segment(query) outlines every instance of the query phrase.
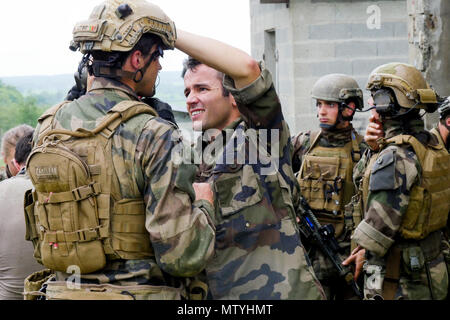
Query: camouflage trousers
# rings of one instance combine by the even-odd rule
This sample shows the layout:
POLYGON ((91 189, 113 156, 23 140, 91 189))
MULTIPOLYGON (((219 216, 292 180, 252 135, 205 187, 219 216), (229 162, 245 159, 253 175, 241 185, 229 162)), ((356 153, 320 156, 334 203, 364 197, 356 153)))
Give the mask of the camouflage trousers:
MULTIPOLYGON (((446 259, 442 250, 442 242, 437 244, 437 253, 431 255, 423 250, 418 244, 410 244, 401 247, 400 264, 400 273, 394 299, 399 300, 443 300, 447 298, 449 280, 446 259)), ((383 284, 385 280, 386 272, 386 261, 390 251, 383 258, 366 251, 367 261, 363 267, 364 273, 364 299, 383 299, 383 284)))

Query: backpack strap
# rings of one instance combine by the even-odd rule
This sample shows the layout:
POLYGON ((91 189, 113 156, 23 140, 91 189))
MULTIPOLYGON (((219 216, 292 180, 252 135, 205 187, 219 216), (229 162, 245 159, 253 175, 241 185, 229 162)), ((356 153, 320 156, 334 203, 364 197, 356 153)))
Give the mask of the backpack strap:
POLYGON ((52 107, 47 110, 39 117, 38 122, 40 124, 40 128, 37 137, 37 142, 39 142, 35 145, 40 145, 42 142, 45 136, 47 136, 47 132, 51 131, 51 130, 53 119, 56 113, 65 105, 71 101, 64 101, 52 107))
MULTIPOLYGON (((78 138, 86 138, 94 136, 100 133, 108 139, 112 136, 119 125, 127 121, 133 117, 142 114, 149 114, 153 116, 158 116, 157 112, 151 107, 144 103, 139 101, 122 101, 110 110, 98 126, 92 130, 88 130, 83 128, 79 128, 75 131, 60 129, 56 129, 50 130, 44 134, 41 135, 39 141, 41 143, 45 137, 56 134, 67 135, 78 138)), ((56 112, 56 111, 51 116, 51 120, 56 112)))

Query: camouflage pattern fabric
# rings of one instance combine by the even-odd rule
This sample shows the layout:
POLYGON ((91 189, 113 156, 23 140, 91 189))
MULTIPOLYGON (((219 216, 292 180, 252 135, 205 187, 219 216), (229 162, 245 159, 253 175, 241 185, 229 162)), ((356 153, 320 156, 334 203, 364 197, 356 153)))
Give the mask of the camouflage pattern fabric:
MULTIPOLYGON (((365 299, 376 299, 382 296, 383 283, 386 272, 386 261, 391 251, 394 246, 401 248, 400 273, 399 285, 395 295, 395 299, 431 299, 433 294, 433 299, 446 299, 448 284, 448 275, 442 251, 439 249, 442 235, 440 231, 431 234, 423 241, 401 239, 399 232, 403 217, 408 207, 411 188, 420 180, 421 166, 412 148, 406 145, 388 145, 383 148, 373 166, 368 168, 369 160, 373 155, 367 151, 354 170, 354 180, 359 183, 366 170, 371 170, 369 189, 365 207, 364 219, 356 229, 352 239, 365 248, 367 261, 364 266, 364 289, 365 299), (438 239, 429 245, 434 254, 426 253, 424 242, 431 237, 438 239), (431 277, 431 285, 427 278, 431 277)), ((404 123, 393 121, 383 122, 386 140, 401 133, 405 127, 404 123)), ((416 138, 423 135, 423 121, 415 120, 410 124, 410 130, 416 138)))
POLYGON ((259 78, 249 86, 241 90, 236 89, 231 78, 225 76, 224 85, 233 95, 243 118, 236 121, 227 128, 232 134, 231 139, 225 139, 226 133, 219 134, 214 141, 203 145, 204 150, 211 148, 217 151, 211 162, 200 165, 201 171, 197 176, 200 181, 207 181, 212 184, 215 196, 215 212, 213 218, 216 228, 215 256, 206 267, 208 282, 213 299, 324 299, 323 291, 315 275, 300 239, 299 231, 295 219, 293 195, 300 190, 291 169, 292 147, 288 126, 283 117, 279 100, 273 85, 270 73, 264 68, 259 78), (265 146, 274 151, 270 157, 266 155, 256 161, 249 161, 249 150, 254 142, 246 130, 250 128, 255 129, 276 129, 279 133, 279 142, 270 140, 273 147, 265 146), (269 174, 263 173, 270 165, 265 162, 279 158, 279 166, 269 174), (246 160, 241 162, 235 160, 244 155, 246 160), (231 163, 224 160, 231 156, 231 163))
MULTIPOLYGON (((81 282, 93 284, 168 286, 178 288, 184 277, 193 276, 203 270, 214 249, 214 227, 209 217, 212 212, 212 206, 204 201, 194 202, 195 196, 192 189, 183 187, 194 181, 178 184, 181 178, 187 180, 186 172, 197 170, 194 165, 181 167, 172 161, 172 150, 182 143, 178 130, 170 123, 160 118, 147 115, 140 115, 119 126, 113 138, 112 154, 122 196, 128 198, 144 197, 146 205, 146 226, 155 256, 151 259, 107 261, 107 265, 101 272, 81 275, 81 282), (143 127, 136 124, 143 123, 143 127)), ((138 100, 136 94, 128 87, 120 82, 103 78, 96 78, 89 92, 81 98, 62 107, 55 115, 56 128, 74 131, 80 127, 92 130, 115 105, 124 100, 138 100)), ((71 275, 58 272, 55 279, 62 282, 71 275)))
MULTIPOLYGON (((323 253, 307 242, 303 241, 305 247, 311 260, 315 273, 321 284, 329 300, 352 299, 358 299, 350 286, 346 285, 344 281, 340 279, 339 275, 331 262, 327 259, 323 253)), ((321 135, 316 145, 327 148, 342 148, 352 140, 352 132, 357 134, 352 125, 346 128, 329 131, 322 130, 321 135)), ((299 171, 304 157, 310 148, 313 142, 311 138, 311 131, 301 132, 292 138, 292 143, 294 148, 293 159, 293 170, 296 175, 299 171)), ((340 256, 343 262, 350 254, 350 240, 351 230, 346 230, 336 239, 342 249, 340 256)), ((363 140, 358 146, 362 155, 368 147, 363 140)))

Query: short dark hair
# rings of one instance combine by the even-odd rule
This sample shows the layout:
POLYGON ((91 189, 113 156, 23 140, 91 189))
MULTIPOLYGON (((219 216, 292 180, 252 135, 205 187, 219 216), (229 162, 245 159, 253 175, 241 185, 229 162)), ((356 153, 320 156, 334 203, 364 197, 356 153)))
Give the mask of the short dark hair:
MULTIPOLYGON (((139 50, 145 56, 149 55, 152 48, 155 44, 163 48, 163 43, 161 38, 155 34, 149 33, 145 33, 133 48, 131 51, 125 52, 116 52, 94 51, 91 53, 93 60, 92 64, 99 63, 106 67, 114 69, 121 69, 127 58, 135 52, 139 50)), ((93 75, 93 69, 91 65, 88 65, 88 70, 90 75, 93 75)))
POLYGON ((32 143, 33 133, 34 131, 28 133, 19 140, 16 145, 14 159, 21 165, 25 164, 26 161, 32 149, 32 143))
MULTIPOLYGON (((197 67, 198 66, 203 64, 205 64, 201 62, 190 56, 188 56, 188 57, 183 63, 183 68, 182 72, 181 77, 184 78, 188 70, 194 71, 197 67)), ((218 79, 221 81, 222 85, 222 95, 227 98, 230 94, 230 92, 224 87, 223 82, 224 73, 221 72, 216 70, 218 79)))

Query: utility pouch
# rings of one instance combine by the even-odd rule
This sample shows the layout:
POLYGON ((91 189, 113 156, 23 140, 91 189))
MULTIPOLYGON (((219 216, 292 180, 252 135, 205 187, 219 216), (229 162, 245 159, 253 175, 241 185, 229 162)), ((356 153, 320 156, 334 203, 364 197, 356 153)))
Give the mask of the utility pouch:
POLYGON ((420 275, 425 265, 425 258, 422 249, 418 246, 412 246, 402 250, 402 256, 403 266, 404 271, 414 279, 418 280, 420 279, 420 275))
POLYGON ((38 263, 42 264, 41 252, 39 242, 39 233, 37 229, 35 218, 35 209, 34 211, 35 202, 33 198, 33 190, 27 190, 24 197, 24 209, 25 216, 26 232, 25 239, 32 242, 34 249, 34 257, 38 263))
POLYGON ((34 273, 25 278, 24 285, 24 300, 36 300, 40 297, 46 295, 40 291, 44 283, 51 279, 54 275, 51 270, 45 269, 34 273))

